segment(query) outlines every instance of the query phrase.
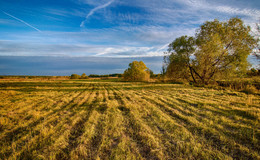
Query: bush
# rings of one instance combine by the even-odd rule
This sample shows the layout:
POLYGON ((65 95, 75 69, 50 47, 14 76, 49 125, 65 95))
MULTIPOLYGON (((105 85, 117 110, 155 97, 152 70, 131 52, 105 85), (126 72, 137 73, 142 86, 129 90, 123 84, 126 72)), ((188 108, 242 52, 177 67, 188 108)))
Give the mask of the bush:
POLYGON ((72 74, 70 77, 70 79, 79 79, 81 76, 77 74, 72 74))
POLYGON ((243 92, 247 94, 254 94, 258 92, 258 91, 255 86, 251 85, 247 85, 241 92, 243 92))
POLYGON ((242 80, 225 81, 217 81, 217 82, 219 86, 228 88, 239 91, 249 94, 253 94, 258 93, 259 86, 259 82, 249 81, 251 80, 246 80, 240 79, 242 80))
POLYGON ((253 68, 247 72, 247 75, 251 77, 254 76, 260 76, 260 70, 258 69, 253 68))

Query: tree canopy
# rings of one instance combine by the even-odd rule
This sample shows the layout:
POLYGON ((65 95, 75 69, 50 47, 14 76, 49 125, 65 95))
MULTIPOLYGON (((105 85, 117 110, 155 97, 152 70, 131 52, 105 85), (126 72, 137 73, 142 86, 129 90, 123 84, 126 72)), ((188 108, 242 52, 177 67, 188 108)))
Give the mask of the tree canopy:
POLYGON ((248 56, 256 46, 257 42, 254 37, 249 34, 251 30, 249 26, 245 26, 242 20, 238 18, 232 18, 225 22, 221 22, 217 20, 205 22, 196 32, 196 34, 194 37, 182 36, 176 39, 171 43, 170 42, 168 50, 165 54, 164 60, 166 68, 166 73, 169 77, 178 78, 185 78, 191 80, 196 83, 202 83, 207 84, 209 81, 218 77, 229 76, 233 74, 239 74, 243 73, 247 70, 248 64, 247 58, 248 56))
POLYGON ((150 77, 150 71, 142 61, 133 61, 133 62, 129 64, 129 68, 125 70, 123 75, 124 79, 124 80, 131 81, 148 81, 150 77))

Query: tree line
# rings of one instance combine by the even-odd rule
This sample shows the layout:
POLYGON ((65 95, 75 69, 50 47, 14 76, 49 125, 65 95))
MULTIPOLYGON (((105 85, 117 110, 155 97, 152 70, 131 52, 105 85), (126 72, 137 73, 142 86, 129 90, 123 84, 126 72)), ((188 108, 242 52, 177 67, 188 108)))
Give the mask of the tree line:
POLYGON ((101 75, 95 74, 91 74, 87 76, 84 72, 82 75, 74 74, 73 73, 70 77, 70 79, 84 79, 95 78, 99 78, 114 77, 119 77, 117 78, 123 77, 123 74, 116 73, 112 74, 101 75))

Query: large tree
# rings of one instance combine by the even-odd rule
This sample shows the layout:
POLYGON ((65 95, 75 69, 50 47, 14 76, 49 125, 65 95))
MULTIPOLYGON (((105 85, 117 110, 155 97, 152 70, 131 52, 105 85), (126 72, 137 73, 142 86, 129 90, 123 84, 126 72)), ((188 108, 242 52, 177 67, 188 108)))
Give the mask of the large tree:
POLYGON ((150 71, 142 61, 133 61, 133 62, 129 64, 129 68, 125 70, 123 76, 125 80, 130 81, 148 81, 150 77, 150 71))
POLYGON ((221 77, 229 75, 241 73, 245 72, 248 66, 247 57, 252 51, 255 47, 257 43, 253 36, 250 35, 250 27, 244 25, 242 20, 238 18, 232 18, 225 22, 221 22, 217 20, 205 22, 196 32, 195 37, 182 36, 178 38, 170 44, 169 43, 169 48, 164 59, 166 64, 167 68, 166 74, 171 77, 179 77, 191 79, 193 82, 198 83, 198 82, 206 84, 211 80, 217 77, 221 77))

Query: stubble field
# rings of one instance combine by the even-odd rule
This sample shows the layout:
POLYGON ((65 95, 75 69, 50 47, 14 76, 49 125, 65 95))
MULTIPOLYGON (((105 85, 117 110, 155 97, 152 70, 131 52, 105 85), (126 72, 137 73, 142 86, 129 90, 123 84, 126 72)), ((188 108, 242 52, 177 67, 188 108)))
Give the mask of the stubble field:
POLYGON ((195 87, 181 84, 163 84, 92 81, 57 81, 0 81, 0 159, 260 159, 260 95, 253 95, 227 90, 219 90, 195 87))

